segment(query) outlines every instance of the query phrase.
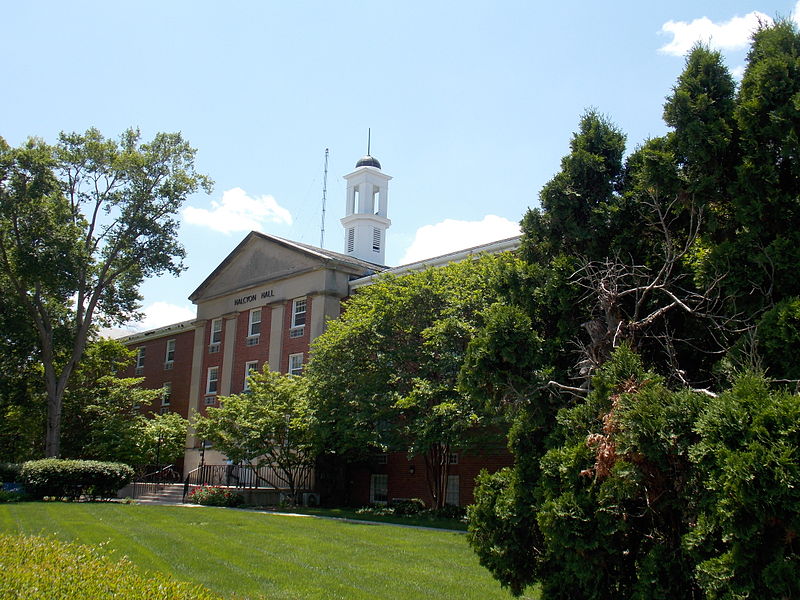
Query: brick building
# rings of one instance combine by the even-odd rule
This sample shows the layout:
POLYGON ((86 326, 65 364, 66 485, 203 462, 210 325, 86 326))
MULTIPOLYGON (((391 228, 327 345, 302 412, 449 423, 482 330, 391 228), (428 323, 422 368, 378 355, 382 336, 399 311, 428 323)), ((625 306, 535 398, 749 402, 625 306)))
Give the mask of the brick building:
MULTIPOLYGON (((359 160, 354 171, 347 176, 346 215, 341 221, 344 228, 344 253, 338 253, 252 231, 188 298, 198 307, 196 319, 129 336, 120 341, 137 352, 136 362, 122 376, 143 376, 145 387, 163 390, 161 397, 143 411, 155 413, 173 411, 187 417, 218 405, 220 397, 245 391, 249 372, 269 365, 270 370, 299 374, 309 357, 310 342, 324 332, 326 321, 339 317, 342 300, 383 272, 401 273, 460 260, 474 253, 507 251, 518 247, 517 237, 392 269, 384 266, 386 230, 391 223, 387 216, 389 176, 382 172, 379 161, 369 155, 359 160)), ((423 460, 409 460, 404 453, 377 456, 370 463, 352 467, 347 474, 348 498, 355 503, 380 502, 395 498, 428 497, 423 460)), ((510 463, 510 456, 502 447, 474 456, 451 455, 447 495, 449 503, 463 505, 471 502, 475 476, 481 468, 495 469, 510 463)), ((226 458, 189 435, 183 468, 186 475, 200 464, 223 464, 226 458)))

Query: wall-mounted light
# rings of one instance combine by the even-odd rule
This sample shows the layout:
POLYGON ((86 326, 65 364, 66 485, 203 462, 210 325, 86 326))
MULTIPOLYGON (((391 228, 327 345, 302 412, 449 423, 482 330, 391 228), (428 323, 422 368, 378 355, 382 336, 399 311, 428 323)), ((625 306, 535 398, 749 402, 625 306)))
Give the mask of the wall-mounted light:
POLYGON ((409 467, 409 473, 412 475, 416 474, 415 473, 415 465, 413 464, 412 463, 409 467))

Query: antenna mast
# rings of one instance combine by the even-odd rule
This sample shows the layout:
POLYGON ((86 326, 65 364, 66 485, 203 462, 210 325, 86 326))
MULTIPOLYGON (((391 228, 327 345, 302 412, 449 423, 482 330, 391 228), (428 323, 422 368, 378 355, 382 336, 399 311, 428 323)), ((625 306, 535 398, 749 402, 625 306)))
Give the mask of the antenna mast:
POLYGON ((327 147, 325 150, 324 172, 323 183, 322 206, 321 229, 320 248, 324 248, 325 219, 326 206, 327 186, 328 162, 329 149, 327 147))

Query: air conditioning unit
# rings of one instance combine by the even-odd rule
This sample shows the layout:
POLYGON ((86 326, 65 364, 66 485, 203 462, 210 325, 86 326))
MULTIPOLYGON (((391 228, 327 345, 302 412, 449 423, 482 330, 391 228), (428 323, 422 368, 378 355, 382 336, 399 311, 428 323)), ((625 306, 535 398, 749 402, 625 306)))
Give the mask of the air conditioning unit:
POLYGON ((307 492, 302 494, 302 502, 303 506, 308 507, 314 507, 319 506, 320 502, 320 498, 318 493, 307 492))

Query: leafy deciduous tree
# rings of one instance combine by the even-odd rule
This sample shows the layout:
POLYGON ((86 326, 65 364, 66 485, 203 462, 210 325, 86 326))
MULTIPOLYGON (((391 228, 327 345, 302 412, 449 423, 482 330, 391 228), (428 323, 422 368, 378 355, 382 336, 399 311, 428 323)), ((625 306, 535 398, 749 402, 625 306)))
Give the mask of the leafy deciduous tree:
POLYGON ((141 143, 139 131, 129 129, 116 141, 106 139, 92 128, 84 134, 62 134, 55 148, 33 138, 19 148, 11 148, 3 141, 0 145, 0 271, 37 333, 39 358, 43 366, 47 403, 46 456, 59 456, 63 398, 71 375, 81 359, 95 323, 109 324, 127 321, 135 312, 139 298, 137 287, 144 278, 167 272, 180 273, 184 251, 177 239, 177 212, 187 196, 202 187, 210 191, 210 179, 194 171, 194 150, 177 134, 157 134, 150 143, 141 143))
POLYGON ((429 476, 428 487, 435 506, 444 506, 449 453, 469 450, 492 430, 493 416, 481 403, 475 403, 458 389, 458 377, 469 341, 486 310, 498 297, 491 283, 503 268, 513 269, 517 261, 509 256, 488 256, 401 276, 387 277, 359 290, 348 302, 341 318, 329 324, 327 331, 315 341, 306 375, 310 383, 312 406, 315 415, 318 447, 344 457, 384 451, 401 451, 424 458, 429 476))
POLYGON ((305 378, 272 372, 266 366, 264 371, 252 374, 249 379, 249 391, 241 394, 220 398, 220 407, 209 408, 206 416, 200 416, 195 419, 194 426, 198 435, 213 443, 214 447, 236 464, 247 463, 257 478, 260 467, 271 467, 278 478, 288 486, 292 502, 296 501, 298 485, 305 469, 313 467, 315 457, 312 450, 310 433, 311 423, 307 394, 307 382, 305 378))

